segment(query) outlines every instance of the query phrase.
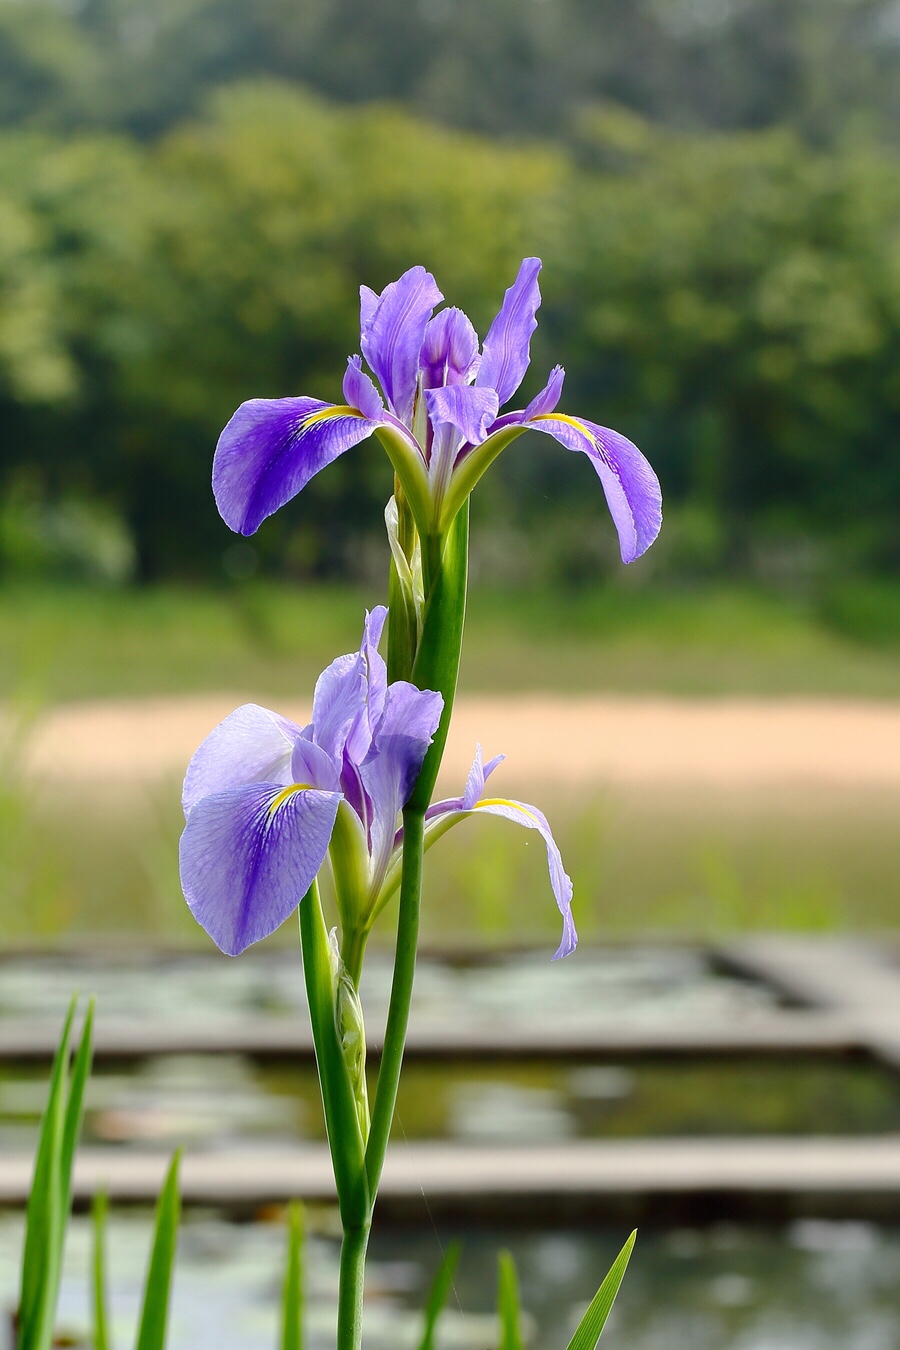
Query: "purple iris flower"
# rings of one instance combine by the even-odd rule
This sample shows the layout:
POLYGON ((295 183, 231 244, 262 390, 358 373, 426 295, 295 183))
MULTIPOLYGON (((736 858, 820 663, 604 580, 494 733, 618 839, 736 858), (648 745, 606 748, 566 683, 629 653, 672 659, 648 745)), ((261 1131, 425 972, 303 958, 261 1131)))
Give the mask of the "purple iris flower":
POLYGON ((342 918, 359 916, 379 893, 394 850, 398 814, 409 797, 442 713, 443 697, 401 681, 388 685, 385 663, 377 649, 387 612, 381 606, 367 616, 360 650, 334 660, 315 685, 312 721, 305 729, 273 712, 251 704, 240 707, 211 732, 190 761, 182 794, 186 820, 180 848, 181 879, 185 897, 196 919, 224 952, 234 956, 274 931, 293 912, 322 867, 330 848, 342 918))
MULTIPOLYGON (((441 695, 400 681, 388 685, 385 662, 377 650, 387 612, 380 606, 367 616, 360 651, 336 659, 316 681, 311 724, 304 728, 274 712, 252 704, 239 707, 211 732, 190 760, 182 797, 186 820, 180 848, 181 885, 193 915, 225 953, 235 955, 271 933, 292 914, 329 855, 340 913, 345 926, 368 928, 400 884, 402 832, 398 817, 410 794, 444 707, 441 695)), ((484 796, 486 780, 503 756, 483 766, 480 746, 462 796, 432 804, 426 815, 426 848, 451 827, 474 813, 497 815, 539 832, 546 845, 551 883, 565 925, 557 958, 574 950, 577 937, 571 914, 572 886, 544 815, 535 807, 509 799, 484 796)))
POLYGON ((343 387, 345 404, 333 405, 312 398, 254 399, 242 404, 221 433, 214 462, 213 487, 220 514, 233 530, 252 535, 264 519, 297 494, 318 471, 374 432, 380 437, 402 482, 421 535, 443 534, 487 466, 508 443, 528 427, 550 435, 566 447, 586 454, 601 481, 618 534, 623 561, 632 562, 654 542, 661 524, 661 492, 656 476, 637 446, 615 431, 557 411, 565 373, 559 365, 551 372, 547 385, 526 408, 499 414, 518 389, 530 362, 530 339, 537 325, 539 258, 526 258, 479 350, 478 338, 468 318, 455 307, 432 313, 443 297, 431 275, 421 266, 413 267, 379 294, 361 287, 361 350, 382 392, 364 372, 360 356, 350 357, 343 387))

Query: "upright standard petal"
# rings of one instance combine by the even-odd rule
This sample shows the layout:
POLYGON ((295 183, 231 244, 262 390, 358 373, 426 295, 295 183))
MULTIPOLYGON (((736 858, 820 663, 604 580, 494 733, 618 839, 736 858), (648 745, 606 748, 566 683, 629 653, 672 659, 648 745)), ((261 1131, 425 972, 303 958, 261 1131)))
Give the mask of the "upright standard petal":
POLYGON ((399 681, 389 685, 383 714, 366 758, 360 767, 360 776, 371 805, 371 818, 369 822, 371 869, 375 884, 379 886, 389 860, 396 830, 398 814, 409 798, 440 720, 443 706, 441 693, 419 689, 407 682, 399 681))
POLYGON ((485 439, 488 429, 496 419, 499 405, 497 394, 493 388, 481 388, 458 384, 425 390, 425 400, 432 423, 436 429, 441 425, 451 424, 461 433, 463 440, 475 445, 480 443, 485 439))
POLYGON ((191 759, 184 781, 182 803, 186 816, 201 798, 232 787, 266 781, 284 786, 291 782, 291 758, 295 742, 301 736, 301 729, 292 721, 258 705, 247 704, 235 710, 206 737, 191 759))
POLYGON ((428 389, 468 382, 475 373, 480 363, 477 334, 467 316, 457 308, 451 307, 441 311, 427 324, 419 357, 419 367, 423 376, 423 388, 428 389))
POLYGON ((527 407, 523 415, 523 420, 527 421, 539 415, 546 415, 554 411, 562 394, 565 372, 563 366, 557 365, 551 372, 546 385, 527 407))
POLYGON ((255 533, 262 521, 296 495, 314 475, 354 445, 367 438, 381 423, 351 406, 332 405, 310 398, 288 398, 275 400, 253 399, 239 406, 219 437, 213 468, 213 491, 220 514, 230 528, 246 536, 255 533))
POLYGON ((325 859, 341 794, 270 783, 255 783, 207 796, 193 807, 181 838, 180 861, 182 888, 193 915, 224 953, 234 956, 276 930, 297 907, 325 859))
POLYGON ((511 398, 521 383, 530 361, 530 339, 537 326, 536 315, 541 299, 538 283, 541 261, 537 258, 527 258, 522 261, 516 281, 506 292, 503 303, 484 340, 482 361, 476 377, 476 385, 496 390, 501 407, 511 398))
POLYGON ((366 618, 360 651, 337 658, 320 676, 316 684, 313 704, 312 739, 339 763, 352 733, 354 751, 361 759, 368 750, 374 722, 381 716, 387 683, 385 665, 377 650, 387 613, 386 606, 376 606, 366 618))
POLYGON ((371 292, 361 295, 361 312, 362 322, 361 343, 363 354, 374 373, 391 408, 406 425, 410 425, 417 380, 418 362, 426 327, 435 306, 443 298, 432 275, 422 266, 415 266, 385 288, 375 305, 371 305, 371 292))
POLYGON ((662 518, 660 484, 651 466, 637 447, 621 434, 588 421, 553 412, 532 415, 526 425, 552 436, 568 448, 586 453, 599 476, 619 538, 621 556, 625 563, 630 563, 643 554, 655 540, 660 530, 662 518))
POLYGON ((384 406, 381 397, 369 376, 362 371, 360 357, 356 355, 348 358, 348 367, 343 380, 343 392, 346 404, 362 413, 368 419, 375 421, 383 420, 384 406))

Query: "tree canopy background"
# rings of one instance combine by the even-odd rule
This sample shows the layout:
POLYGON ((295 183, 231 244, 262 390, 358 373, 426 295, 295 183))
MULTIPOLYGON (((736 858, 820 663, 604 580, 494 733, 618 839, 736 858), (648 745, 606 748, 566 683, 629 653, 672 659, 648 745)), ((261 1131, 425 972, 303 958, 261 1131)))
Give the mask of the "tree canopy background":
MULTIPOLYGON (((669 526, 643 567, 691 577, 726 568, 780 585, 825 585, 850 573, 891 573, 900 563, 900 150, 900 4, 876 0, 374 0, 362 7, 343 0, 86 0, 79 6, 0 0, 0 556, 7 570, 79 570, 102 577, 220 576, 260 565, 309 576, 365 573, 390 476, 377 446, 350 452, 245 547, 216 517, 208 488, 212 451, 220 428, 242 398, 305 392, 336 397, 346 355, 358 349, 357 284, 380 287, 414 262, 425 262, 483 333, 523 254, 542 255, 544 303, 525 395, 535 392, 556 360, 568 369, 565 406, 632 436, 662 476, 669 526)), ((493 525, 478 563, 498 579, 588 580, 616 569, 614 544, 588 465, 539 437, 522 438, 476 494, 493 525)))

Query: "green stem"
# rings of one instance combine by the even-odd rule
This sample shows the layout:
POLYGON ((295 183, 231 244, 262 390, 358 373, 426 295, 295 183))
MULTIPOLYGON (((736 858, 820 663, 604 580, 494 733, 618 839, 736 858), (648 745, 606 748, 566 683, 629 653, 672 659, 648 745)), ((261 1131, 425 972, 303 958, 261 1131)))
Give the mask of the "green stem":
POLYGON ((362 1342, 362 1322, 365 1263, 370 1227, 368 1223, 362 1225, 344 1228, 341 1250, 337 1337, 337 1350, 360 1350, 362 1342))
POLYGON ((369 1223, 371 1208, 366 1180, 365 1159, 354 1094, 336 1027, 335 1012, 335 992, 329 944, 317 883, 313 882, 299 909, 304 974, 325 1118, 342 1221, 346 1228, 369 1223))
POLYGON ((344 934, 342 942, 342 959, 349 975, 358 991, 365 950, 370 931, 370 926, 353 928, 344 934))
POLYGON ((395 961, 389 1008, 366 1155, 366 1170, 369 1193, 374 1199, 380 1178, 392 1124, 406 1038, 415 967, 419 922, 424 833, 424 811, 407 808, 404 812, 403 861, 395 961))

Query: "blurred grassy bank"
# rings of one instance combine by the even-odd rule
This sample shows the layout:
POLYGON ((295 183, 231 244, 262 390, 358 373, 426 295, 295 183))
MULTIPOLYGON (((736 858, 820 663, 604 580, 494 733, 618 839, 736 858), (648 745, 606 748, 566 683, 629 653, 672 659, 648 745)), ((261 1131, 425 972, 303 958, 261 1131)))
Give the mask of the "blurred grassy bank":
MULTIPOLYGON (((800 599, 752 588, 633 589, 621 584, 568 592, 496 591, 476 584, 472 591, 461 684, 467 692, 546 690, 568 692, 610 691, 685 694, 812 694, 900 698, 900 586, 873 582, 848 585, 823 597, 800 599)), ((0 700, 20 697, 33 702, 221 691, 264 700, 308 695, 317 675, 336 654, 357 646, 363 608, 374 596, 350 587, 292 587, 268 581, 223 588, 90 589, 49 585, 0 589, 0 700)))
MULTIPOLYGON (((899 925, 900 853, 896 846, 900 796, 886 790, 699 789, 606 789, 576 797, 535 787, 535 795, 549 817, 575 885, 575 910, 583 939, 654 933, 703 938, 736 930, 885 930, 899 925)), ((187 911, 178 885, 179 784, 174 781, 151 789, 104 790, 85 797, 58 786, 43 792, 4 784, 0 791, 0 932, 8 945, 83 939, 98 934, 209 945, 187 911)), ((449 944, 533 942, 554 950, 559 926, 541 842, 499 820, 476 820, 463 823, 436 846, 428 858, 423 933, 425 940, 449 944)), ((275 941, 295 942, 296 930, 287 924, 275 941)), ((391 906, 379 934, 386 940, 393 910, 391 906)))

